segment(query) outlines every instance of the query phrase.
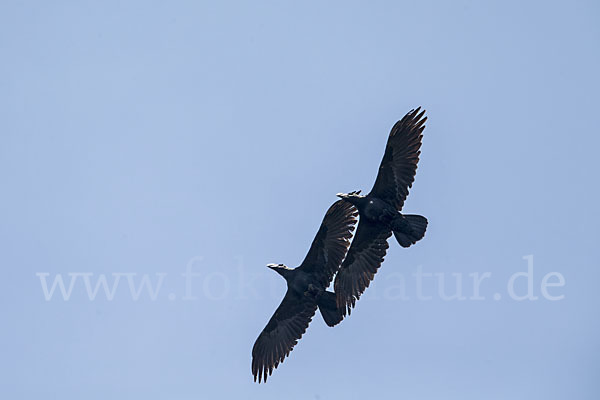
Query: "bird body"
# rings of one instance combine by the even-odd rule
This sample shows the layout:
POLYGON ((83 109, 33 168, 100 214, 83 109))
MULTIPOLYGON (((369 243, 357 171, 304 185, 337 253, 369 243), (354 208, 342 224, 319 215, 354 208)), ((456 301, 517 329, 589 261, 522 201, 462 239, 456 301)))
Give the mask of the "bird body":
POLYGON ((270 264, 269 266, 285 278, 290 295, 308 304, 316 304, 324 320, 328 326, 332 327, 338 324, 343 318, 342 312, 338 309, 334 293, 326 290, 322 283, 311 274, 307 273, 300 268, 291 269, 282 264, 270 264))
POLYGON ((356 206, 362 219, 363 217, 377 223, 390 224, 399 212, 392 206, 386 202, 372 195, 362 196, 358 194, 352 194, 348 195, 340 194, 338 196, 356 206))
MULTIPOLYGON (((348 195, 344 194, 338 194, 339 197, 351 203, 357 207, 361 219, 365 219, 372 223, 383 227, 397 235, 404 235, 412 238, 412 240, 398 240, 402 247, 408 247, 421 239, 425 231, 420 226, 411 224, 412 218, 421 216, 404 215, 387 202, 376 197, 370 194, 366 196, 361 196, 357 194, 348 195)), ((426 219, 425 221, 425 229, 426 227, 426 219)))
POLYGON ((320 284, 319 280, 312 275, 305 272, 301 269, 297 268, 292 269, 282 264, 269 264, 268 267, 269 267, 277 272, 286 280, 288 289, 298 296, 305 296, 316 300, 325 290, 320 284))

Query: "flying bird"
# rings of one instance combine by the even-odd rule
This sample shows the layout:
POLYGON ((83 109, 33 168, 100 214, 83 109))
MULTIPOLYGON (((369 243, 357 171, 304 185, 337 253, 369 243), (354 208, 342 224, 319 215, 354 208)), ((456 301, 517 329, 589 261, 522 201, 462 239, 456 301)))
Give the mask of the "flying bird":
POLYGON ((337 304, 344 316, 350 313, 356 302, 369 285, 385 257, 388 247, 387 239, 393 234, 401 247, 408 247, 423 238, 428 222, 425 217, 418 215, 409 215, 400 213, 413 182, 419 159, 422 135, 427 117, 424 117, 425 111, 420 108, 411 111, 395 124, 390 132, 385 151, 374 186, 366 196, 361 196, 359 191, 336 195, 344 200, 356 206, 359 212, 359 221, 357 231, 347 255, 335 279, 334 288, 337 304))
POLYGON ((346 255, 355 226, 358 213, 355 207, 346 201, 338 200, 328 210, 305 258, 301 265, 294 269, 289 268, 283 264, 268 264, 267 266, 281 275, 287 281, 287 291, 281 303, 257 339, 252 350, 252 371, 255 381, 267 381, 267 377, 285 358, 304 334, 318 307, 324 320, 328 326, 336 326, 343 318, 341 310, 337 307, 335 293, 326 290, 346 255))

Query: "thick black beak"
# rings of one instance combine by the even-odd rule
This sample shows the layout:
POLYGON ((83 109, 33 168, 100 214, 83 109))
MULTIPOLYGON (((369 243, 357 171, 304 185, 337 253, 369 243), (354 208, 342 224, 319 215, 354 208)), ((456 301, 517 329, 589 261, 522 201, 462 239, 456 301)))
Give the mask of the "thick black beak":
POLYGON ((348 197, 348 195, 343 193, 340 193, 336 194, 336 196, 342 199, 347 199, 348 197))

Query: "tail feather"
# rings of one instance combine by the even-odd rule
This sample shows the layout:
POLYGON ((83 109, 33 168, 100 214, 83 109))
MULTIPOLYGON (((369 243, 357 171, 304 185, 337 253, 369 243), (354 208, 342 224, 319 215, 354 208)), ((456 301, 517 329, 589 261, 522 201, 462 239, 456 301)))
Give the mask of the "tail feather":
POLYGON ((422 216, 418 215, 403 215, 404 219, 410 227, 410 229, 395 230, 393 231, 394 235, 398 242, 402 247, 408 247, 415 243, 424 237, 427 228, 428 222, 426 218, 422 216))
POLYGON ((341 311, 337 306, 336 300, 336 296, 333 292, 325 291, 319 297, 317 301, 318 306, 322 316, 325 322, 328 326, 332 327, 336 325, 342 321, 344 317, 341 311))

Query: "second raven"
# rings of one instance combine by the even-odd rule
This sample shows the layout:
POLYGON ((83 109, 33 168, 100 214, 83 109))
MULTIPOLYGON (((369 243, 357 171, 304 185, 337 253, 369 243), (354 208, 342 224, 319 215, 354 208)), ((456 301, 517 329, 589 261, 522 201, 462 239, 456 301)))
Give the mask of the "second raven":
POLYGON ((411 111, 395 124, 390 132, 383 159, 380 165, 378 175, 370 193, 362 197, 359 191, 337 196, 356 206, 359 211, 360 218, 356 234, 346 257, 335 279, 334 287, 338 307, 342 310, 343 314, 350 313, 356 302, 369 285, 384 259, 388 246, 387 239, 393 234, 401 247, 408 247, 424 237, 428 222, 425 217, 418 215, 409 215, 400 213, 413 182, 419 159, 422 135, 427 118, 419 108, 411 111))

